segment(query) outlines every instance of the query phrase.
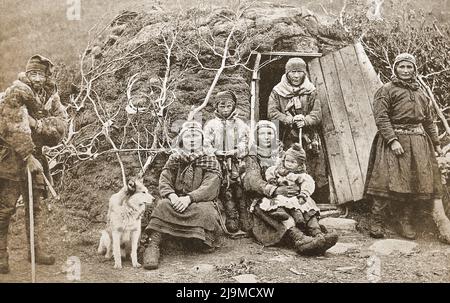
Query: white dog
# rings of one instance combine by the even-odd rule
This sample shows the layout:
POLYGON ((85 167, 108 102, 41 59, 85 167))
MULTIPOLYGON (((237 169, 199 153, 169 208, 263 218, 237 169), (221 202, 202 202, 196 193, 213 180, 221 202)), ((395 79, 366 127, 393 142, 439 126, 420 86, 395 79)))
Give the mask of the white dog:
POLYGON ((115 260, 114 268, 122 268, 122 262, 121 257, 125 258, 128 253, 132 262, 132 266, 136 268, 142 266, 138 263, 137 256, 137 251, 141 234, 141 220, 144 213, 146 204, 152 204, 154 199, 152 195, 148 193, 148 189, 143 184, 140 180, 129 182, 127 187, 123 187, 118 193, 112 195, 109 201, 109 206, 107 218, 107 228, 101 232, 101 236, 98 248, 98 253, 105 256, 109 260, 113 255, 115 260))

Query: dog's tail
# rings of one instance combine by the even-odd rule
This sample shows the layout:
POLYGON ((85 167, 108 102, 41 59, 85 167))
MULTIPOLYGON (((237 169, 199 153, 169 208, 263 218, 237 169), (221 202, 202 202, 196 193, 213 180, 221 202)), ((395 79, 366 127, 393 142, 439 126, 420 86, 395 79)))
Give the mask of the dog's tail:
POLYGON ((108 233, 104 230, 102 230, 100 239, 98 249, 97 251, 99 255, 103 255, 106 254, 108 247, 112 246, 111 245, 111 240, 108 233))

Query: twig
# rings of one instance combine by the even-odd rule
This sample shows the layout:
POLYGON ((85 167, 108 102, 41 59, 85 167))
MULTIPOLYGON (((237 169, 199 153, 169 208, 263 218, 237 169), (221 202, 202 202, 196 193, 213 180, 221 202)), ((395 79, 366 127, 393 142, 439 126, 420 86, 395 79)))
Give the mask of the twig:
POLYGON ((431 100, 435 110, 437 114, 441 120, 448 135, 450 135, 450 127, 442 111, 441 111, 432 91, 429 86, 425 83, 422 77, 422 76, 419 75, 418 78, 419 83, 421 84, 426 91, 428 95, 431 100))

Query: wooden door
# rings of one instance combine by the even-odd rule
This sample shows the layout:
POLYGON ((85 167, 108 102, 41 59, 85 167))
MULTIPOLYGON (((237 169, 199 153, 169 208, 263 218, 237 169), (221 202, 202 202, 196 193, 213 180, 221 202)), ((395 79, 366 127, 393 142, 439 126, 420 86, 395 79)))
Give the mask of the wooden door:
POLYGON ((318 89, 318 97, 321 101, 323 118, 322 122, 325 147, 331 173, 330 180, 331 203, 340 204, 351 201, 357 201, 362 199, 371 145, 377 131, 372 110, 372 102, 374 94, 381 84, 361 44, 357 43, 320 58, 313 59, 309 63, 309 70, 311 79, 318 89))

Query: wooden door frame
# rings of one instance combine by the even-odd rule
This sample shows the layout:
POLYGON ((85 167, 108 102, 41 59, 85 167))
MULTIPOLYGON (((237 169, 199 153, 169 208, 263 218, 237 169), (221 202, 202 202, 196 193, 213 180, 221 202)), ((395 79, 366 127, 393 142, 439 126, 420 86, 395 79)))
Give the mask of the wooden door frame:
POLYGON ((289 52, 274 51, 272 52, 257 52, 253 51, 251 56, 256 56, 252 75, 251 86, 251 94, 250 117, 251 129, 250 142, 253 142, 256 121, 259 121, 259 93, 260 71, 261 65, 261 61, 263 56, 271 58, 271 57, 275 57, 273 59, 269 59, 269 63, 280 59, 284 57, 288 57, 313 58, 318 58, 322 57, 322 53, 289 52))

